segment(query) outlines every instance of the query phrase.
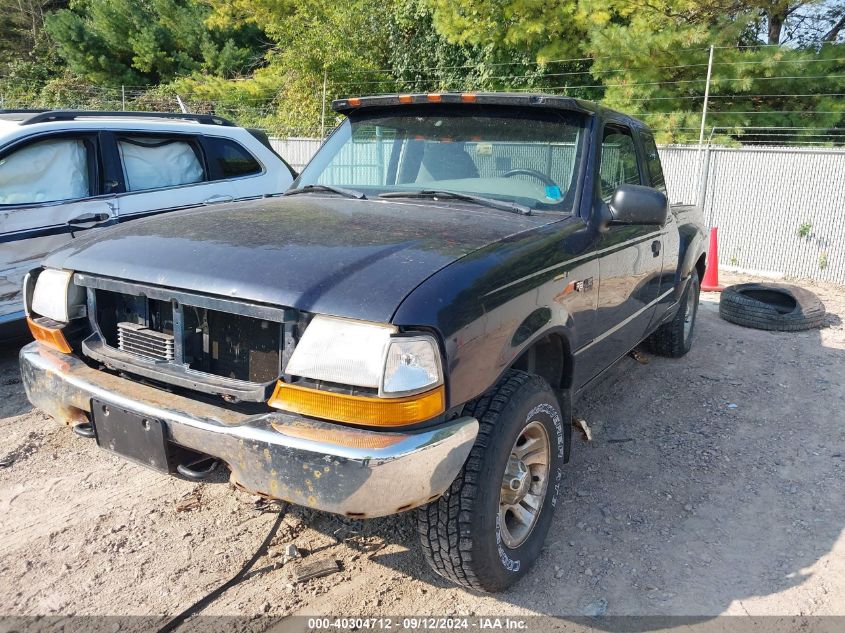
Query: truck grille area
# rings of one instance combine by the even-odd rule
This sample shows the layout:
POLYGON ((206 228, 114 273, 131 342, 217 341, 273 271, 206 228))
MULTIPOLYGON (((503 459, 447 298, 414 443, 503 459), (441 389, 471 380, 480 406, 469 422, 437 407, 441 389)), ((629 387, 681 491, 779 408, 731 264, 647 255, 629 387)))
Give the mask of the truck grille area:
POLYGON ((209 310, 195 310, 185 307, 185 360, 191 369, 215 375, 258 383, 263 383, 277 378, 280 373, 280 356, 281 324, 259 319, 209 310))
POLYGON ((153 360, 164 361, 174 361, 174 335, 156 331, 136 323, 126 322, 117 323, 118 349, 153 360))
MULTIPOLYGON (((277 321, 223 311, 177 301, 136 295, 101 289, 89 289, 94 295, 96 307, 96 326, 105 345, 138 358, 139 362, 155 361, 178 372, 193 372, 198 383, 202 374, 259 385, 273 384, 280 375, 285 327, 282 316, 277 321)), ((287 311, 275 310, 280 315, 287 311)))

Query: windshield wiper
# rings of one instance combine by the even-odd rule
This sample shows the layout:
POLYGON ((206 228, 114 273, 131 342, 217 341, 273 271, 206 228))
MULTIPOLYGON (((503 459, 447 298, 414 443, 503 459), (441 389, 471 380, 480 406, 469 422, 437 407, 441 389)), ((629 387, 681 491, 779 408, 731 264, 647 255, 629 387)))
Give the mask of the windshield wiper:
POLYGON ((496 199, 464 193, 445 190, 423 189, 423 190, 403 192, 403 191, 386 192, 379 195, 380 198, 415 198, 436 199, 438 198, 460 200, 474 203, 496 209, 527 216, 531 214, 531 209, 524 205, 502 201, 496 199))
POLYGON ((366 198, 365 194, 359 191, 323 184, 308 184, 301 187, 289 190, 283 193, 285 196, 305 193, 318 192, 329 192, 338 194, 347 197, 361 200, 366 198))

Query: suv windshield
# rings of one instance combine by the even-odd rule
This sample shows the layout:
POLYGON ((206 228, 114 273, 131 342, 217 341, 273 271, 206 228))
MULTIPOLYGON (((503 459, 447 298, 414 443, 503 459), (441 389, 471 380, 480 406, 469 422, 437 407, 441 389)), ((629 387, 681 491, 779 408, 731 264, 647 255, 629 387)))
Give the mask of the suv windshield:
POLYGON ((571 211, 584 126, 584 118, 575 112, 486 106, 406 107, 354 112, 332 135, 292 186, 327 185, 362 192, 369 198, 388 193, 393 197, 432 190, 466 194, 514 203, 530 208, 564 212, 571 211))

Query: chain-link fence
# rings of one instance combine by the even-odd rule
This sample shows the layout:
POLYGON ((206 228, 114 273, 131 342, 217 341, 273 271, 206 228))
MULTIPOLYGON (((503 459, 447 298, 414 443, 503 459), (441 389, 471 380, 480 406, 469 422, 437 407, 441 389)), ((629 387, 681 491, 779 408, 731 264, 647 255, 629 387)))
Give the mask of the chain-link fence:
POLYGON ((845 283, 845 260, 842 246, 845 241, 845 150, 821 148, 779 147, 744 147, 740 148, 673 146, 660 150, 672 201, 694 202, 701 205, 710 225, 719 227, 719 257, 723 265, 748 271, 769 272, 841 283, 845 283))

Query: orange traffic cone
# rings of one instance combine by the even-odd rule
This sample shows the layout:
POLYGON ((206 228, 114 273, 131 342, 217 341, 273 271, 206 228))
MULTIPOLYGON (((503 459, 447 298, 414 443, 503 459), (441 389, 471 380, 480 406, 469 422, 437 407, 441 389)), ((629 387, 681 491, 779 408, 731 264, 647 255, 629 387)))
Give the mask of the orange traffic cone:
POLYGON ((712 227, 710 232, 709 241, 709 249, 705 274, 701 284, 701 290, 711 292, 720 292, 724 290, 724 286, 720 285, 718 279, 718 250, 717 231, 718 227, 712 227))

